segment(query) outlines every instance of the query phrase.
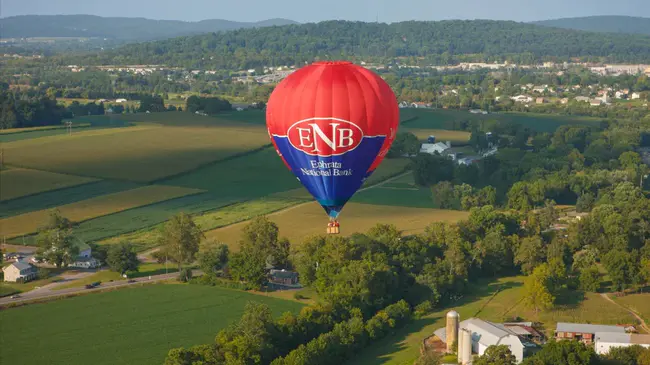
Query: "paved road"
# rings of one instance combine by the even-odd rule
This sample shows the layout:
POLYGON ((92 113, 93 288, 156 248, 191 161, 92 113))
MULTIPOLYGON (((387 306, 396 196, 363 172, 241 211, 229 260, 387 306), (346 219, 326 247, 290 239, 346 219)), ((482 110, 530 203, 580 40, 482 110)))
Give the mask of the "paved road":
MULTIPOLYGON (((57 290, 48 290, 52 288, 52 284, 42 287, 42 288, 19 294, 19 298, 13 299, 9 297, 0 298, 0 305, 11 303, 19 303, 39 299, 53 298, 81 293, 86 293, 98 291, 108 288, 124 287, 141 283, 156 282, 172 279, 177 277, 178 273, 170 273, 168 274, 162 274, 149 277, 134 278, 134 282, 130 283, 126 280, 122 280, 111 282, 102 283, 98 287, 91 289, 85 289, 85 287, 80 287, 57 290)), ((202 274, 202 270, 193 270, 193 276, 198 276, 202 274)))
POLYGON ((639 321, 642 328, 648 333, 650 333, 650 326, 648 326, 644 319, 641 317, 635 312, 610 298, 606 293, 601 293, 601 296, 606 300, 624 309, 630 313, 632 315, 639 321))

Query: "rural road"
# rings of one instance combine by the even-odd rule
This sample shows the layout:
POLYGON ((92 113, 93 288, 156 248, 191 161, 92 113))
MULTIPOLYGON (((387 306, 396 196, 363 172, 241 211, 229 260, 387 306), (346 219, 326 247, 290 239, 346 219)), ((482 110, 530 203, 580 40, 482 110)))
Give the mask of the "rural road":
MULTIPOLYGON (((175 273, 163 274, 151 276, 151 279, 144 277, 132 279, 135 282, 130 283, 126 280, 122 280, 111 282, 102 283, 98 287, 90 289, 86 289, 83 287, 71 288, 54 291, 48 290, 48 286, 50 289, 52 284, 42 287, 42 288, 19 294, 19 298, 13 299, 9 297, 0 298, 0 305, 11 303, 19 303, 34 300, 60 297, 74 294, 100 291, 107 288, 111 288, 124 287, 141 283, 146 283, 162 281, 172 279, 177 277, 179 273, 175 273)), ((198 276, 202 274, 202 271, 198 270, 193 270, 193 276, 198 276)))
POLYGON ((648 333, 650 333, 650 328, 642 317, 640 317, 637 313, 626 307, 618 303, 612 299, 605 293, 601 293, 601 296, 606 300, 614 304, 627 311, 637 319, 640 323, 642 328, 648 333))

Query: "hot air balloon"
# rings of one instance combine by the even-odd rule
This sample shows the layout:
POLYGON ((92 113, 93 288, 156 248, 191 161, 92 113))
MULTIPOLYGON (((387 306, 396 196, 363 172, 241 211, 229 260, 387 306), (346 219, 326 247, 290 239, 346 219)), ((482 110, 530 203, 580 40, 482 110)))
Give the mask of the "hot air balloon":
POLYGON ((269 135, 278 154, 288 168, 324 209, 330 218, 327 233, 339 233, 338 217, 343 207, 383 160, 395 137, 399 122, 399 111, 396 97, 387 83, 372 71, 347 61, 326 61, 313 63, 295 71, 279 83, 271 95, 267 104, 266 121, 269 135))

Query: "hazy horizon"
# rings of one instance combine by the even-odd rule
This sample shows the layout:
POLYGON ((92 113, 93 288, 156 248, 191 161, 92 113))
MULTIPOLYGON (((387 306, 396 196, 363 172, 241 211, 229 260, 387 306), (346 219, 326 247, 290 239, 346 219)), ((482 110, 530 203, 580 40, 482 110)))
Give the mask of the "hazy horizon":
POLYGON ((523 22, 561 18, 604 15, 613 15, 650 17, 650 7, 645 0, 622 0, 617 2, 615 9, 611 9, 611 2, 604 0, 576 0, 570 3, 560 0, 524 3, 516 0, 497 0, 487 3, 481 0, 458 0, 451 3, 435 2, 424 0, 411 0, 408 4, 385 0, 331 0, 327 2, 307 2, 299 0, 277 0, 273 2, 257 0, 242 1, 202 0, 191 0, 192 6, 179 6, 179 1, 165 0, 113 0, 108 8, 106 2, 73 0, 0 0, 0 18, 21 15, 96 15, 106 17, 125 17, 164 20, 198 21, 209 19, 222 19, 234 21, 253 22, 276 18, 284 18, 303 23, 330 20, 346 20, 392 22, 412 20, 483 19, 523 21, 523 22))

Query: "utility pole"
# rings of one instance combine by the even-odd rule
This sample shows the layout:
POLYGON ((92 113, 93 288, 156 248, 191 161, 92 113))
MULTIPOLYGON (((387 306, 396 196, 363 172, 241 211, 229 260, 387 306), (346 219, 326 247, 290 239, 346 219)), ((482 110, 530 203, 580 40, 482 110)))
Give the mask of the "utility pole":
POLYGON ((67 128, 68 135, 71 135, 72 123, 71 121, 67 121, 65 122, 66 126, 66 130, 67 128))
POLYGON ((647 179, 649 175, 645 174, 647 175, 641 175, 640 182, 640 188, 643 192, 643 183, 644 179, 647 179))

